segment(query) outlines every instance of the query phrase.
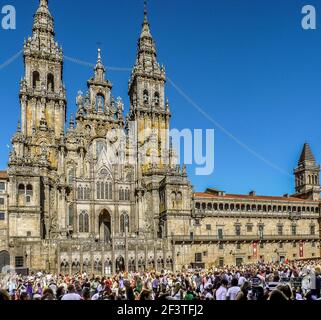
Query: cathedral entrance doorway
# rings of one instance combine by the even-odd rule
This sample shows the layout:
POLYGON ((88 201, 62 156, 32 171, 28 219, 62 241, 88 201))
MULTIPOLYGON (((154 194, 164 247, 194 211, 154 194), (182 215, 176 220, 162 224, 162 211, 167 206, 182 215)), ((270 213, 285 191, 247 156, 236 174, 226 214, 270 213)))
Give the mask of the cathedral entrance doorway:
POLYGON ((125 261, 123 257, 121 256, 119 256, 116 261, 116 271, 117 273, 122 272, 126 271, 125 270, 125 261))
POLYGON ((111 241, 111 217, 110 213, 106 210, 103 210, 100 215, 99 218, 99 232, 100 240, 106 243, 110 243, 111 241))
POLYGON ((10 264, 10 257, 9 252, 5 251, 1 251, 0 254, 0 273, 2 273, 3 268, 9 266, 10 264))

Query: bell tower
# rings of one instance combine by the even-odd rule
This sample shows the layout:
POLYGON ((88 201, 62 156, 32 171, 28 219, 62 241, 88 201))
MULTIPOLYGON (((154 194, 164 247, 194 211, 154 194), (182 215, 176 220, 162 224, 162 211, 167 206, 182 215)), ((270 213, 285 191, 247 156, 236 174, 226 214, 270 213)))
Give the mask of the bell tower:
POLYGON ((320 166, 316 162, 316 161, 309 144, 305 143, 299 160, 298 165, 294 172, 296 183, 296 193, 305 197, 311 198, 311 196, 313 200, 319 200, 321 190, 320 185, 320 166))
POLYGON ((161 168, 166 160, 164 157, 168 152, 169 144, 168 132, 169 128, 170 115, 169 104, 165 97, 165 87, 166 79, 165 68, 158 63, 156 47, 154 40, 151 34, 150 25, 148 21, 148 15, 146 2, 145 1, 144 18, 141 34, 138 43, 137 57, 129 83, 130 110, 129 121, 135 122, 135 134, 139 148, 138 152, 142 154, 144 158, 138 165, 142 172, 146 171, 151 164, 161 168))
POLYGON ((25 74, 21 82, 20 89, 21 115, 21 132, 26 137, 31 137, 36 129, 39 129, 42 124, 46 122, 49 131, 53 132, 57 140, 64 131, 66 108, 66 96, 65 89, 62 82, 63 70, 63 56, 62 49, 55 40, 54 25, 54 21, 48 7, 48 0, 40 0, 39 6, 34 16, 32 36, 25 40, 23 51, 24 55, 25 74))

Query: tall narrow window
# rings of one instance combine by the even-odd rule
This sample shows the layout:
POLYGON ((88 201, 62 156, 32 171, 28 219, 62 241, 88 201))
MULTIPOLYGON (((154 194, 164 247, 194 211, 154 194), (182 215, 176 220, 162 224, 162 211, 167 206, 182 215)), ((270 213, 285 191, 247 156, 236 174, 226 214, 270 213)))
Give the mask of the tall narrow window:
POLYGON ((156 92, 154 97, 154 101, 156 106, 159 106, 160 102, 160 97, 158 92, 156 92))
POLYGON ((125 199, 126 201, 130 201, 130 196, 129 189, 126 189, 125 192, 125 199))
POLYGON ((47 88, 49 92, 53 92, 54 90, 54 78, 53 74, 49 73, 47 77, 47 88))
POLYGON ((20 184, 18 188, 18 192, 21 196, 21 194, 25 194, 25 186, 22 184, 20 184))
POLYGON ((32 79, 33 87, 35 90, 38 86, 39 88, 40 79, 40 75, 38 71, 34 71, 33 74, 32 79))
POLYGON ((87 212, 86 212, 84 216, 84 231, 85 233, 89 233, 89 216, 87 212))
POLYGON ((149 101, 149 94, 147 90, 144 90, 143 95, 143 100, 146 105, 149 101))
POLYGON ((97 191, 97 198, 99 201, 100 197, 100 193, 101 195, 100 190, 100 182, 97 182, 97 187, 96 185, 97 191))
POLYGON ((84 232, 84 217, 83 213, 80 213, 79 218, 79 232, 82 233, 84 232))
POLYGON ((112 196, 113 190, 112 184, 113 183, 109 182, 109 200, 112 200, 113 198, 113 194, 112 196))
POLYGON ((74 221, 73 217, 74 213, 73 211, 73 207, 72 203, 69 207, 68 216, 68 226, 71 227, 73 226, 73 221, 74 221))

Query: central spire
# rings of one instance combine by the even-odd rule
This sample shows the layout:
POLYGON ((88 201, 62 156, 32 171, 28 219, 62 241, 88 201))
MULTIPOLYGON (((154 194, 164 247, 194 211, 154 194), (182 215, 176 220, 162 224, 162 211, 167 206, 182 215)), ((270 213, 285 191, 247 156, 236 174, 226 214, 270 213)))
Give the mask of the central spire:
POLYGON ((147 0, 144 0, 144 19, 142 27, 141 37, 139 38, 152 38, 152 36, 150 30, 150 26, 148 20, 148 15, 147 0))
POLYGON ((37 10, 34 16, 33 32, 38 34, 42 32, 50 33, 50 34, 54 35, 54 25, 53 18, 49 10, 48 4, 48 0, 40 0, 38 9, 37 10))

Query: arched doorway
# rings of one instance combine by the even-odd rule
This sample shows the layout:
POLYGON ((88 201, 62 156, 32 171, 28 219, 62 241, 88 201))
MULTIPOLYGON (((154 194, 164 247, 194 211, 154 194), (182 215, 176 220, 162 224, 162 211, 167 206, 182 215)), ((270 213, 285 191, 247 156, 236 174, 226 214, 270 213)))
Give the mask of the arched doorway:
POLYGON ((99 218, 99 232, 100 240, 106 243, 110 243, 111 241, 111 217, 110 213, 106 210, 103 210, 100 215, 99 218))
POLYGON ((9 266, 10 264, 10 256, 9 252, 5 251, 1 251, 0 254, 0 273, 2 273, 3 268, 9 266))
POLYGON ((125 261, 123 257, 121 256, 119 256, 116 261, 116 270, 117 274, 119 272, 124 272, 125 270, 125 261))

